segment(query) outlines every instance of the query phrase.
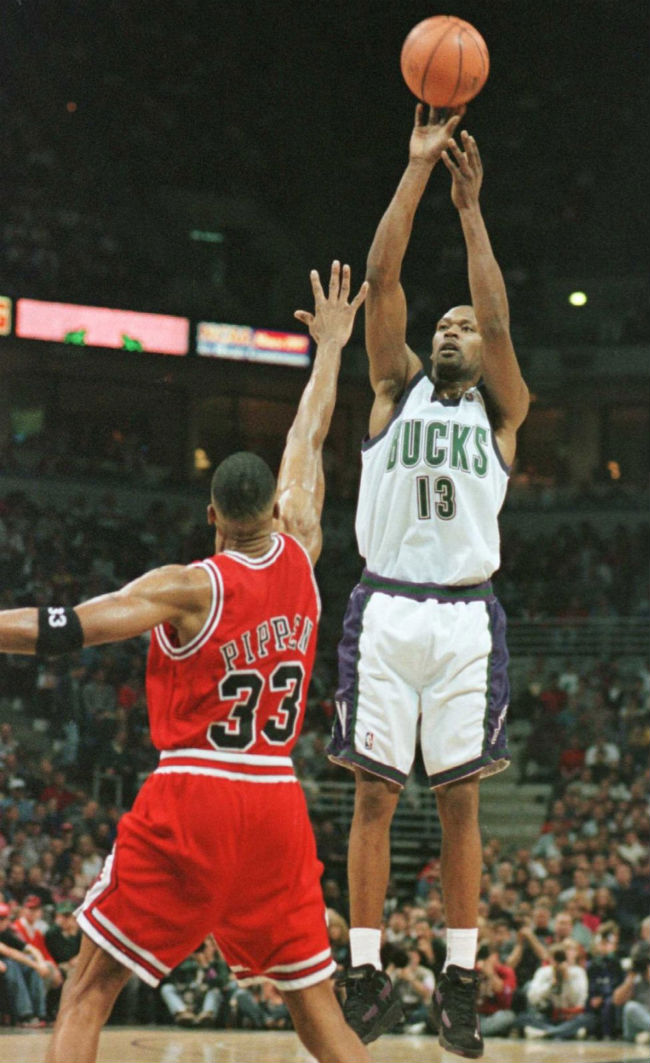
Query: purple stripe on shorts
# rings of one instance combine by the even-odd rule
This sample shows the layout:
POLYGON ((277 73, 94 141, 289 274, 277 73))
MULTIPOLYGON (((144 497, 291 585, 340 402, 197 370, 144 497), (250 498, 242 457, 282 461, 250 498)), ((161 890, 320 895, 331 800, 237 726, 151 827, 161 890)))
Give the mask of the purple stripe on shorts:
POLYGON ((490 657, 483 752, 490 760, 497 760, 504 757, 509 758, 506 729, 506 716, 510 693, 509 679, 507 670, 509 657, 506 641, 506 618, 504 610, 497 599, 486 602, 492 638, 492 651, 490 657))
POLYGON ((372 592, 359 584, 353 590, 350 596, 344 619, 342 637, 338 646, 339 686, 335 695, 336 711, 331 740, 326 751, 330 756, 337 757, 346 752, 354 752, 354 724, 356 712, 357 672, 357 663, 362 625, 363 612, 372 592))

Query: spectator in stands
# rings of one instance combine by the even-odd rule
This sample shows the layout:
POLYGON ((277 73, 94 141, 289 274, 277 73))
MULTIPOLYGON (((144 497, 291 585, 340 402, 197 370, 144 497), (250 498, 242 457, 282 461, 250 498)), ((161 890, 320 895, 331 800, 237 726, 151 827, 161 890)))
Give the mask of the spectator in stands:
POLYGON ((116 690, 109 684, 106 668, 98 665, 91 673, 81 692, 83 711, 81 726, 81 743, 84 750, 93 756, 100 752, 112 738, 115 728, 117 701, 116 690))
POLYGON ((46 990, 57 989, 61 986, 63 978, 56 962, 48 950, 44 933, 48 925, 43 921, 43 909, 40 897, 35 894, 29 894, 24 900, 18 917, 12 924, 11 929, 32 949, 33 953, 37 953, 47 969, 45 980, 46 990))
POLYGON ((17 755, 18 750, 18 743, 13 733, 12 723, 4 721, 0 726, 0 767, 4 766, 7 756, 11 754, 17 755))
POLYGON ((550 910, 547 906, 539 905, 533 909, 532 918, 518 916, 515 922, 516 937, 512 948, 508 955, 504 957, 504 963, 515 971, 518 988, 524 991, 541 965, 549 960, 548 946, 552 943, 552 934, 550 928, 550 910))
MULTIPOLYGON (((611 1039, 616 1035, 617 1018, 613 1000, 613 993, 623 980, 623 970, 620 962, 616 955, 619 943, 618 927, 612 922, 601 924, 592 944, 592 957, 587 965, 588 987, 588 996, 585 1016, 587 1032, 595 1034, 599 1038, 611 1039)), ((578 1028, 582 1028, 582 1020, 577 1018, 578 1028)))
POLYGON ((623 1037, 627 1041, 639 1044, 650 1044, 650 944, 644 941, 636 944, 632 950, 630 968, 623 981, 613 992, 612 999, 615 1005, 622 1008, 623 1037))
POLYGON ((577 1036, 580 1030, 587 1028, 583 1023, 576 1029, 572 1021, 577 1017, 584 1017, 588 986, 586 971, 575 962, 577 949, 568 942, 552 946, 550 953, 550 963, 539 967, 527 989, 528 1010, 518 1017, 518 1026, 523 1029, 527 1039, 550 1037, 563 1040, 568 1029, 568 1036, 577 1036))
POLYGON ((405 914, 400 908, 390 914, 384 933, 385 942, 395 945, 405 945, 408 938, 408 922, 405 914))
POLYGON ((597 851, 593 856, 591 862, 591 869, 590 884, 595 889, 594 900, 594 910, 597 910, 599 906, 603 904, 603 899, 599 900, 597 896, 597 891, 602 888, 606 888, 610 889, 616 885, 616 880, 614 875, 608 870, 606 854, 597 851))
MULTIPOLYGON (((21 824, 25 824, 32 818, 34 810, 34 800, 28 793, 25 779, 18 776, 14 776, 9 783, 9 787, 12 800, 17 811, 17 822, 21 824)), ((9 754, 7 759, 10 760, 13 754, 9 754)))
POLYGON ((559 902, 563 905, 565 905, 580 892, 591 894, 590 879, 588 870, 584 867, 578 867, 573 871, 572 878, 572 885, 560 893, 559 898, 559 902))
POLYGON ((67 820, 60 826, 60 836, 53 839, 51 848, 55 851, 56 855, 55 872, 57 876, 69 873, 75 845, 75 831, 72 823, 67 820))
POLYGON ((77 793, 68 787, 67 782, 67 773, 62 769, 58 769, 53 772, 52 782, 39 793, 39 801, 45 803, 51 800, 55 802, 56 809, 59 813, 64 811, 77 800, 77 793))
POLYGON ((36 895, 40 900, 42 906, 50 906, 54 903, 51 891, 44 883, 44 875, 42 867, 38 864, 34 864, 27 870, 27 887, 31 896, 36 895))
POLYGON ((38 863, 45 852, 49 849, 50 839, 49 835, 43 831, 42 817, 44 812, 43 806, 39 804, 34 807, 33 818, 25 824, 25 840, 23 848, 26 864, 28 868, 38 863))
POLYGON ((5 896, 18 905, 22 904, 29 892, 29 888, 25 869, 22 863, 17 862, 10 865, 6 878, 5 889, 5 896))
POLYGON ((45 946, 65 978, 76 964, 81 941, 81 932, 74 916, 75 906, 72 902, 65 901, 56 905, 54 925, 50 926, 45 933, 45 946))
POLYGON ((76 845, 77 852, 81 858, 81 872, 89 885, 100 873, 103 863, 103 856, 98 852, 93 838, 91 834, 81 834, 78 839, 76 845))
POLYGON ((135 796, 135 774, 129 741, 127 726, 119 726, 110 740, 100 748, 96 760, 97 768, 105 775, 121 778, 124 787, 123 802, 127 806, 131 804, 135 796))
POLYGON ((500 960, 496 943, 485 940, 478 947, 475 968, 479 974, 477 1011, 479 1016, 480 1029, 483 1036, 507 1036, 514 1026, 516 1017, 513 1008, 513 999, 517 984, 517 977, 513 968, 500 960))
POLYGON ((635 937, 639 922, 647 910, 647 898, 643 897, 633 879, 633 872, 631 866, 627 863, 620 861, 615 868, 616 885, 612 891, 616 905, 614 918, 620 929, 622 946, 626 948, 630 947, 635 937))
POLYGON ((49 971, 39 954, 10 928, 9 923, 12 908, 7 904, 0 901, 0 961, 4 966, 3 976, 8 996, 12 1019, 22 1026, 31 1027, 41 1027, 46 1025, 46 980, 49 976, 49 971))
POLYGON ((617 766, 620 760, 620 750, 615 743, 607 741, 604 735, 600 735, 595 742, 586 749, 584 764, 591 769, 593 779, 597 782, 606 777, 610 769, 617 766))
POLYGON ((68 901, 75 904, 75 908, 80 903, 85 894, 85 888, 81 888, 77 887, 74 876, 70 873, 66 873, 61 876, 60 884, 54 887, 53 892, 53 898, 55 905, 68 901))
POLYGON ((489 940, 496 950, 500 962, 507 963, 507 958, 511 952, 515 942, 514 919, 507 919, 501 918, 488 923, 490 933, 486 936, 485 940, 489 940))
POLYGON ((432 856, 426 863, 418 873, 417 878, 415 894, 416 898, 425 901, 430 895, 432 888, 440 889, 440 859, 436 856, 432 856))
POLYGON ((143 777, 154 771, 158 763, 159 755, 153 743, 149 732, 147 728, 137 735, 135 748, 131 749, 131 761, 133 772, 135 776, 135 785, 139 785, 143 777))
POLYGON ((623 840, 617 847, 617 851, 622 860, 629 864, 634 868, 646 858, 647 854, 647 845, 643 845, 640 841, 636 830, 626 830, 623 840))
MULTIPOLYGON (((612 890, 605 886, 600 886, 594 890, 593 904, 592 911, 594 915, 601 922, 615 919, 616 904, 612 890)), ((614 876, 611 876, 612 882, 616 881, 614 876)))
POLYGON ((592 938, 591 931, 581 923, 579 910, 575 901, 570 901, 566 908, 559 911, 555 917, 553 927, 553 937, 554 943, 559 945, 567 938, 575 939, 580 945, 586 948, 590 945, 592 938))
POLYGON ((221 996, 216 985, 210 987, 205 968, 199 963, 197 956, 193 954, 176 967, 161 983, 160 994, 172 1017, 175 1024, 181 1026, 216 1025, 216 1020, 221 1000, 221 996))
MULTIPOLYGON (((413 947, 418 950, 422 964, 432 970, 436 979, 441 975, 446 955, 446 946, 442 937, 435 934, 427 914, 416 918, 410 928, 410 941, 413 947)), ((440 927, 441 934, 443 925, 441 920, 440 927)))
MULTIPOLYGON (((39 866, 42 871, 43 880, 43 885, 47 887, 51 892, 54 885, 55 864, 56 858, 55 853, 52 847, 52 839, 48 839, 48 843, 50 847, 42 853, 39 862, 39 866)), ((54 903, 53 897, 48 903, 54 903)))
POLYGON ((396 993, 401 1001, 404 1012, 404 1031, 411 1033, 422 1033, 427 1026, 431 1001, 435 985, 435 979, 432 971, 423 965, 419 951, 409 946, 406 938, 401 942, 387 942, 381 947, 382 963, 391 979, 396 993))
POLYGON ((273 983, 266 981, 256 988, 258 1003, 263 1015, 263 1024, 265 1029, 288 1029, 292 1028, 289 1012, 278 989, 273 983))

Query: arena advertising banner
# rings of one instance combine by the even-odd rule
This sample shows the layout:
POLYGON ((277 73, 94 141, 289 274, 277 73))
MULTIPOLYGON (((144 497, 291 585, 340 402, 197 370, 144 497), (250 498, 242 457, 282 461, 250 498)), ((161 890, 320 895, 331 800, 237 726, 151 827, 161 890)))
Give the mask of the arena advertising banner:
POLYGON ((15 335, 20 338, 69 344, 74 346, 105 347, 134 352, 147 352, 180 356, 188 355, 190 322, 187 318, 158 314, 19 298, 15 307, 15 335))
POLYGON ((197 326, 196 341, 196 354, 211 357, 283 365, 300 368, 307 367, 310 363, 309 353, 310 345, 309 335, 303 334, 273 331, 245 326, 207 322, 199 322, 197 326))
POLYGON ((12 300, 8 297, 4 296, 0 296, 0 336, 6 336, 11 333, 12 321, 12 300))

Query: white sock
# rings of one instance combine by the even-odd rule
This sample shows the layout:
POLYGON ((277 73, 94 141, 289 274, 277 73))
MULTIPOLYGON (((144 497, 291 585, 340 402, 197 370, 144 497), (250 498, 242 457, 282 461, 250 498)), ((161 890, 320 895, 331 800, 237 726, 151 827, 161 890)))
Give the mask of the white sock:
POLYGON ((350 940, 351 962, 353 967, 370 964, 378 970, 382 969, 380 957, 381 930, 373 928, 356 927, 350 929, 350 940))
POLYGON ((447 928, 446 934, 447 952, 443 972, 451 964, 470 970, 474 970, 477 946, 478 928, 460 929, 447 928))

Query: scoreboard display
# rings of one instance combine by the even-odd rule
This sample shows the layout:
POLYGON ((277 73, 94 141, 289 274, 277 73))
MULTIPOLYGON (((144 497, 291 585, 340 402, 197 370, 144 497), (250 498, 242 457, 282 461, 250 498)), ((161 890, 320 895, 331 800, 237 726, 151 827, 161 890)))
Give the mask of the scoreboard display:
POLYGON ((79 346, 104 347, 136 352, 147 351, 163 354, 182 356, 188 354, 189 336, 189 319, 166 315, 20 298, 16 302, 15 335, 20 338, 63 343, 79 346))
POLYGON ((280 364, 301 368, 309 365, 309 335, 303 334, 274 331, 243 326, 199 321, 196 336, 196 351, 198 355, 220 358, 271 364, 280 364))

